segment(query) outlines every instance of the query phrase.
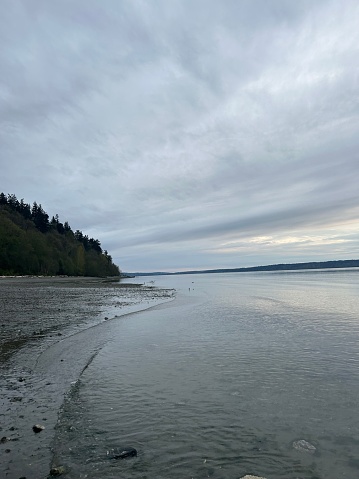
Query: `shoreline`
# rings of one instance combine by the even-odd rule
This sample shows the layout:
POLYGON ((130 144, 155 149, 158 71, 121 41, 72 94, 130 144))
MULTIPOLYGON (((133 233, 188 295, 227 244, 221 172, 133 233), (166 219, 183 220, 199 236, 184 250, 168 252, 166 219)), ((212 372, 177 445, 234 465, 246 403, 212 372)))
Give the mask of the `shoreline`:
POLYGON ((129 310, 133 305, 135 311, 137 305, 145 301, 149 303, 157 298, 162 300, 164 296, 168 296, 171 292, 141 284, 120 282, 110 279, 86 277, 62 277, 18 276, 16 277, 0 277, 0 309, 2 313, 0 320, 0 366, 28 342, 33 345, 35 340, 47 338, 49 342, 54 342, 71 331, 75 332, 108 319, 115 316, 124 309, 129 310))
POLYGON ((157 288, 153 286, 121 282, 117 283, 101 278, 50 278, 8 277, 0 279, 0 305, 2 312, 0 331, 0 437, 5 438, 0 444, 0 471, 7 479, 33 479, 46 478, 52 466, 51 444, 54 436, 59 411, 67 393, 91 361, 111 337, 111 324, 113 320, 172 301, 175 297, 174 290, 157 288), (37 434, 32 431, 32 426, 39 423, 46 428, 37 434))

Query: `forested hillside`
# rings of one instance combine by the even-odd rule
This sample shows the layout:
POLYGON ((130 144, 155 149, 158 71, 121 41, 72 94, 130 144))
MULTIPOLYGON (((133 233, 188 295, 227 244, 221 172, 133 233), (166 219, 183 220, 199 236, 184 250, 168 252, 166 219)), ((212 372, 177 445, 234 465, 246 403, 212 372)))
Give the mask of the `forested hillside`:
POLYGON ((64 275, 87 276, 116 276, 120 274, 118 266, 113 264, 111 256, 107 252, 102 250, 99 240, 90 238, 79 230, 73 231, 67 222, 61 223, 57 215, 53 216, 51 220, 40 204, 35 203, 31 206, 22 199, 19 201, 14 194, 8 195, 0 192, 0 275, 64 275))

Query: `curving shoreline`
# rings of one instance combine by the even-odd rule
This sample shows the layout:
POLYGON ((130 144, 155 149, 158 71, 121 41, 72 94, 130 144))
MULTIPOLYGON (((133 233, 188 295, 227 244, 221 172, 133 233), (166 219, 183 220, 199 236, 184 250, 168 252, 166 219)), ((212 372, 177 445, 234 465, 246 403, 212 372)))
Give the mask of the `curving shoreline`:
POLYGON ((174 290, 156 288, 152 286, 127 283, 115 283, 96 278, 22 278, 0 278, 0 306, 1 310, 0 333, 0 436, 6 439, 0 445, 0 471, 2 476, 11 479, 25 477, 29 479, 47 477, 51 466, 51 445, 57 420, 57 414, 67 391, 78 378, 91 360, 111 337, 111 319, 119 319, 124 315, 141 311, 174 299, 174 290), (37 434, 32 431, 32 426, 38 423, 44 425, 45 429, 37 434))

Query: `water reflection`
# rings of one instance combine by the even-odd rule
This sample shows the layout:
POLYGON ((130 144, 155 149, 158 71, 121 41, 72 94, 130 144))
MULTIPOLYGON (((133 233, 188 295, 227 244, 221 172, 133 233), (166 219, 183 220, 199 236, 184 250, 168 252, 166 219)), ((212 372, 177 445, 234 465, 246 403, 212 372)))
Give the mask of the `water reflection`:
POLYGON ((155 284, 178 288, 180 296, 187 295, 188 300, 122 319, 113 325, 113 339, 99 354, 70 392, 62 411, 55 441, 55 461, 68 467, 67 477, 183 478, 188 477, 237 478, 250 473, 270 478, 303 479, 353 477, 359 470, 359 419, 357 408, 359 389, 358 351, 359 325, 358 274, 342 272, 321 274, 311 272, 304 274, 250 274, 204 275, 193 277, 161 277, 155 284), (122 445, 134 446, 138 451, 138 457, 121 461, 107 460, 106 451, 122 445), (309 453, 294 448, 293 443, 304 439, 316 448, 309 453))

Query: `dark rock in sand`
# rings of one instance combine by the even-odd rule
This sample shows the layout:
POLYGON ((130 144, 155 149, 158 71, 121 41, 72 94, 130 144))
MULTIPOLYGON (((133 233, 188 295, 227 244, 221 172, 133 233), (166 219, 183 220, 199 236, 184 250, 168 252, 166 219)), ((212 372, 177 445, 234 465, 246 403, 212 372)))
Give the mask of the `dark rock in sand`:
POLYGON ((44 430, 46 428, 42 425, 37 424, 32 427, 34 428, 32 428, 35 433, 38 433, 44 430))
POLYGON ((55 467, 51 468, 50 473, 50 477, 60 476, 61 475, 65 473, 65 468, 62 466, 57 466, 59 467, 55 467))
POLYGON ((129 457, 133 457, 137 456, 137 451, 135 448, 129 447, 125 447, 123 448, 117 448, 111 449, 107 452, 107 456, 111 459, 124 459, 129 457))

